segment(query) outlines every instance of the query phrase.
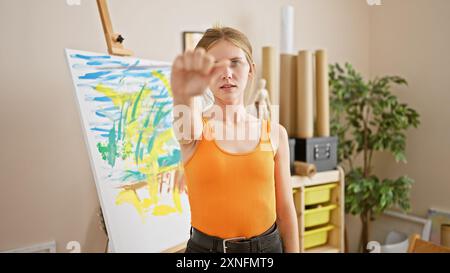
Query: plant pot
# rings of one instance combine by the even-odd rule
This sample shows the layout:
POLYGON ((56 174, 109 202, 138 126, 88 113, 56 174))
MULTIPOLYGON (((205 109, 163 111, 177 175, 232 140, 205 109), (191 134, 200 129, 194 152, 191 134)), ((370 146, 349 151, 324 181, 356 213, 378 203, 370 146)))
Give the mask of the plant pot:
POLYGON ((400 232, 394 231, 392 231, 387 234, 385 241, 385 244, 381 246, 381 250, 380 248, 381 253, 406 253, 408 249, 409 245, 409 240, 408 235, 405 234, 400 232))

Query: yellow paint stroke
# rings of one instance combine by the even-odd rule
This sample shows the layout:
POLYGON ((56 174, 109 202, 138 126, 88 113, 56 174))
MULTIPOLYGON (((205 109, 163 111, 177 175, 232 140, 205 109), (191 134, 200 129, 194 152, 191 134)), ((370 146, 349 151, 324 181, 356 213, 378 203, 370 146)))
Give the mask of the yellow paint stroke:
POLYGON ((148 181, 149 199, 149 201, 151 205, 155 205, 158 203, 159 199, 158 190, 159 192, 159 184, 157 181, 156 176, 149 176, 148 181))
POLYGON ((151 213, 155 216, 164 216, 169 214, 177 212, 175 211, 177 210, 173 207, 168 205, 158 205, 153 209, 153 213, 151 213))
POLYGON ((127 203, 133 205, 143 220, 144 220, 146 211, 147 213, 147 207, 145 206, 143 202, 140 201, 135 191, 133 190, 121 190, 117 196, 116 199, 116 205, 120 205, 124 203, 127 203))
POLYGON ((162 216, 177 212, 181 214, 183 210, 182 207, 181 200, 178 188, 176 188, 178 187, 174 188, 172 192, 172 196, 174 204, 174 206, 166 205, 159 205, 155 207, 153 211, 153 215, 158 216, 162 216))
POLYGON ((171 87, 168 80, 165 76, 165 75, 160 72, 156 71, 152 71, 152 75, 160 80, 163 84, 166 89, 167 89, 170 96, 173 97, 171 87))
POLYGON ((149 175, 156 175, 159 173, 163 173, 169 170, 172 170, 178 167, 176 166, 160 167, 158 163, 158 156, 162 154, 166 154, 167 152, 164 146, 168 141, 174 137, 173 128, 169 128, 157 136, 154 142, 152 150, 148 153, 144 155, 140 165, 138 169, 141 173, 149 175))
POLYGON ((174 204, 174 206, 168 205, 167 204, 157 205, 160 198, 158 194, 159 188, 159 184, 155 177, 147 182, 147 188, 149 192, 149 198, 145 198, 142 200, 140 200, 134 189, 122 189, 119 193, 116 198, 116 205, 120 205, 126 203, 132 205, 137 211, 142 220, 145 222, 146 214, 151 208, 152 215, 157 216, 164 216, 173 213, 181 213, 183 212, 180 195, 178 187, 175 187, 172 192, 172 196, 174 204))
POLYGON ((95 90, 110 98, 115 106, 117 107, 121 107, 122 106, 124 102, 129 101, 133 99, 136 97, 136 93, 127 93, 115 91, 114 89, 106 86, 102 84, 100 84, 95 87, 95 90))
MULTIPOLYGON (((135 144, 137 141, 139 137, 138 131, 139 132, 141 126, 138 122, 134 121, 133 122, 129 122, 126 125, 126 136, 129 141, 135 144)), ((128 122, 129 118, 130 114, 128 113, 127 120, 128 122)))

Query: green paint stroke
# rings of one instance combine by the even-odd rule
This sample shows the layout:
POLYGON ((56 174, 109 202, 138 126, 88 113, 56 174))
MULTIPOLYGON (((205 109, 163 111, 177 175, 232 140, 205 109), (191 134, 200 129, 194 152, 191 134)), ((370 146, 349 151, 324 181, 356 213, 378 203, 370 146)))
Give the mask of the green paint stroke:
POLYGON ((131 122, 135 120, 136 110, 137 112, 137 107, 139 103, 141 97, 146 87, 146 85, 145 83, 137 96, 135 101, 134 102, 134 103, 131 116, 131 122))
POLYGON ((116 140, 116 124, 114 121, 113 127, 110 131, 109 133, 108 146, 108 152, 107 156, 108 164, 113 167, 114 167, 116 159, 116 158, 118 155, 117 145, 116 140))
MULTIPOLYGON (((97 143, 97 148, 102 157, 103 161, 108 161, 108 165, 114 166, 115 161, 113 161, 112 165, 111 164, 109 159, 113 157, 111 156, 110 155, 110 151, 111 151, 109 143, 97 143)), ((116 157, 120 156, 117 150, 114 156, 115 157, 116 157)))
POLYGON ((125 112, 123 116, 123 123, 122 136, 122 140, 124 140, 126 135, 127 120, 129 107, 130 104, 128 100, 125 107, 125 112))
POLYGON ((138 140, 136 145, 135 154, 135 161, 137 165, 138 161, 143 159, 143 157, 144 149, 140 147, 141 145, 142 140, 144 132, 153 130, 153 128, 148 128, 150 121, 150 120, 155 104, 153 104, 151 109, 148 114, 145 120, 144 121, 142 130, 140 131, 138 140))
POLYGON ((120 115, 118 129, 118 134, 117 139, 119 140, 121 139, 122 127, 123 114, 124 108, 124 103, 122 103, 122 106, 120 110, 121 110, 120 115))
POLYGON ((136 145, 135 152, 135 162, 138 166, 139 160, 140 144, 141 144, 143 131, 141 131, 141 134, 140 132, 139 137, 136 145))
POLYGON ((144 150, 144 148, 140 148, 140 156, 139 154, 140 160, 143 160, 144 150))
POLYGON ((154 143, 157 135, 155 134, 153 134, 150 139, 147 147, 147 153, 150 153, 153 148, 154 143))
POLYGON ((103 160, 106 160, 108 157, 108 151, 107 144, 101 143, 97 143, 97 148, 102 157, 103 160))

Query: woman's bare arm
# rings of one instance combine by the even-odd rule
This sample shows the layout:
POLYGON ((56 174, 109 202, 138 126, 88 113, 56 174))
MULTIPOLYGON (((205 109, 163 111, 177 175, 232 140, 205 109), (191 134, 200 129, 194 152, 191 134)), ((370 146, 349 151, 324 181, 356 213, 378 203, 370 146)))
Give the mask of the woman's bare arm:
POLYGON ((174 119, 175 117, 174 127, 175 135, 181 144, 190 144, 201 135, 202 131, 201 109, 195 102, 195 97, 203 94, 207 89, 212 78, 215 77, 222 67, 230 65, 228 60, 215 63, 215 59, 202 48, 193 51, 188 51, 177 56, 173 63, 171 77, 171 87, 174 99, 174 119), (180 117, 182 120, 177 122, 180 117))
POLYGON ((283 126, 279 125, 278 128, 279 134, 277 151, 275 157, 275 175, 276 197, 277 222, 283 242, 284 248, 284 252, 293 253, 299 253, 299 237, 297 217, 294 204, 291 182, 289 153, 288 136, 286 130, 283 126))

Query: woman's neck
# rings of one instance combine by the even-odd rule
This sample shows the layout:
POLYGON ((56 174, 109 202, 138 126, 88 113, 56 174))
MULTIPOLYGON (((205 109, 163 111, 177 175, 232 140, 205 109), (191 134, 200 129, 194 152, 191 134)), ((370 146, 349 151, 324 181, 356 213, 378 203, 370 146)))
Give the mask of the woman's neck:
POLYGON ((217 110, 216 111, 220 110, 220 114, 215 116, 215 119, 229 124, 231 123, 236 124, 240 123, 246 120, 247 118, 246 110, 242 102, 241 101, 234 103, 225 103, 219 100, 215 99, 214 106, 217 110))

